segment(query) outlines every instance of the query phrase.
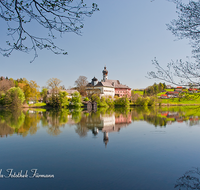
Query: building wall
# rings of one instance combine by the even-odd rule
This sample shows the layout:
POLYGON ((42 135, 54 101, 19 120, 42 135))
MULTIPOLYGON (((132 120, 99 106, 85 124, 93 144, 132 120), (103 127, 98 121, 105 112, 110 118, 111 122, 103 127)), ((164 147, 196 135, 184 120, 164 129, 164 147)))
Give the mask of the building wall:
POLYGON ((111 87, 101 87, 102 89, 101 93, 102 91, 102 95, 100 96, 108 96, 106 97, 111 96, 113 99, 115 94, 115 89, 111 87))
MULTIPOLYGON (((90 90, 87 91, 86 89, 87 93, 95 93, 95 89, 97 92, 97 89, 100 89, 100 98, 103 96, 108 96, 106 97, 111 96, 113 99, 115 94, 115 89, 112 87, 105 87, 102 86, 98 87, 91 88, 93 90, 89 91, 90 90)), ((90 89, 90 88, 86 88, 89 89, 90 89)))
POLYGON ((119 96, 120 97, 126 96, 130 97, 131 95, 131 89, 126 88, 128 89, 124 88, 115 88, 115 95, 119 96))

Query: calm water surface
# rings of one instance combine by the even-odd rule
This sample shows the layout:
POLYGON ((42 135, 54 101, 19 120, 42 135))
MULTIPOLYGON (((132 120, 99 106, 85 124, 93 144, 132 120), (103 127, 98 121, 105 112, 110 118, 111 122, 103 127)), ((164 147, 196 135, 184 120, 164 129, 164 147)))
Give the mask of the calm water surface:
POLYGON ((58 111, 34 110, 23 111, 19 110, 0 110, 0 172, 0 181, 1 189, 26 189, 30 190, 43 189, 75 190, 84 189, 120 190, 125 189, 148 190, 192 189, 195 186, 197 190, 200 186, 198 169, 200 168, 200 126, 199 124, 200 112, 199 108, 193 107, 185 108, 163 108, 143 109, 137 108, 130 110, 99 110, 95 113, 89 113, 79 110, 62 110, 58 111), (54 175, 54 178, 4 178, 8 175, 7 169, 13 169, 13 173, 22 171, 23 175, 28 170, 28 177, 33 175, 30 169, 37 169, 37 173, 54 175))

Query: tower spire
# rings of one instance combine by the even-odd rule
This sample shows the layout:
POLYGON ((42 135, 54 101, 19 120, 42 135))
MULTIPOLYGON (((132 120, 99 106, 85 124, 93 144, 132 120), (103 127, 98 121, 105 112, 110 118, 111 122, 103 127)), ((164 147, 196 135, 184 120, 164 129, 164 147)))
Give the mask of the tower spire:
POLYGON ((108 69, 107 71, 106 66, 104 66, 104 70, 102 71, 103 75, 103 81, 105 82, 108 78, 108 69))

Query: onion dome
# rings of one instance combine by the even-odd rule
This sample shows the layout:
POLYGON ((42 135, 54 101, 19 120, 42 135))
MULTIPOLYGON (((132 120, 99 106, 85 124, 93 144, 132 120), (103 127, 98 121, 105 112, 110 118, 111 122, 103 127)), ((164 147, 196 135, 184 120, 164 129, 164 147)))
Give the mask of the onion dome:
POLYGON ((97 81, 99 80, 95 77, 91 80, 93 81, 97 81))
POLYGON ((105 66, 104 68, 105 69, 101 72, 106 75, 108 74, 108 71, 105 66))

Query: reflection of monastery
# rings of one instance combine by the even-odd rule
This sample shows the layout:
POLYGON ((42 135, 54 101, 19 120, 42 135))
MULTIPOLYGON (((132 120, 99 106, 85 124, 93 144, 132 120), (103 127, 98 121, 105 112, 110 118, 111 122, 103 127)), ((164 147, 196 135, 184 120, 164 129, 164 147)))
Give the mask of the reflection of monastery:
POLYGON ((130 97, 131 95, 131 88, 127 86, 120 83, 119 80, 109 80, 108 77, 108 71, 105 66, 103 72, 102 70, 103 76, 103 80, 99 81, 98 80, 98 79, 94 77, 91 82, 92 83, 88 83, 86 87, 86 91, 88 95, 91 94, 99 94, 100 97, 105 96, 110 96, 113 98, 115 95, 121 97, 126 96, 130 97))
POLYGON ((88 117, 87 120, 86 124, 88 128, 92 128, 93 130, 93 134, 96 135, 97 135, 99 130, 101 130, 104 134, 104 142, 106 146, 109 140, 108 134, 112 132, 116 132, 120 131, 121 128, 124 127, 128 126, 132 121, 131 118, 131 114, 129 114, 126 116, 125 116, 121 114, 117 115, 113 114, 106 114, 104 115, 100 115, 99 117, 95 118, 88 117))

